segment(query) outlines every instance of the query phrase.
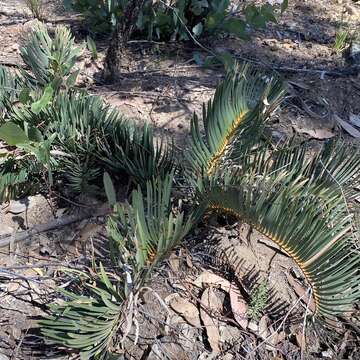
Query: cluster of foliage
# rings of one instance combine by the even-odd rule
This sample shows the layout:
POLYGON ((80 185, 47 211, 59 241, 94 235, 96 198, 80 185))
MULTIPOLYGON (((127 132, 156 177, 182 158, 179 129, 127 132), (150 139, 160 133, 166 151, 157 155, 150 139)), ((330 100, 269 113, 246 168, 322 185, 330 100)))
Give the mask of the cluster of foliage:
POLYGON ((25 3, 28 8, 35 19, 42 20, 44 17, 44 4, 43 0, 25 0, 25 3))
POLYGON ((103 103, 101 99, 74 87, 79 71, 73 68, 81 49, 75 46, 70 31, 63 27, 58 27, 52 40, 43 25, 38 25, 36 29, 30 34, 26 45, 21 51, 22 59, 31 71, 22 70, 14 74, 2 68, 0 70, 0 102, 3 106, 0 121, 0 138, 10 146, 0 156, 0 202, 24 195, 35 187, 42 178, 48 186, 61 186, 72 192, 94 192, 102 182, 102 171, 125 171, 140 181, 145 181, 156 173, 162 174, 170 168, 172 163, 171 155, 160 145, 155 147, 152 130, 149 126, 139 128, 125 119, 116 111, 103 103), (56 174, 57 183, 53 184, 53 173, 56 174))
MULTIPOLYGON (((279 11, 283 12, 287 6, 287 1, 283 1, 280 5, 266 3, 260 6, 252 4, 240 8, 240 4, 233 8, 229 0, 198 0, 154 1, 145 1, 136 23, 137 35, 148 39, 175 40, 188 40, 191 36, 198 37, 204 34, 216 34, 223 33, 232 34, 244 39, 248 39, 250 32, 254 29, 264 28, 268 22, 276 22, 276 13, 279 11)), ((66 6, 82 13, 91 31, 99 33, 106 33, 115 27, 129 1, 123 0, 73 0, 66 2, 66 6)))
POLYGON ((0 137, 6 144, 6 153, 1 153, 0 176, 2 200, 23 194, 27 185, 37 177, 40 183, 55 184, 60 178, 67 189, 77 192, 105 190, 113 211, 107 225, 111 263, 96 266, 91 273, 77 272, 68 290, 61 290, 64 300, 49 307, 50 315, 39 322, 41 331, 48 342, 75 350, 84 358, 107 359, 137 321, 133 311, 140 293, 156 267, 208 213, 217 212, 235 215, 278 244, 298 264, 311 288, 316 308, 313 319, 322 322, 353 310, 353 305, 360 300, 360 255, 354 244, 359 235, 348 206, 357 194, 355 189, 360 186, 360 156, 355 150, 340 143, 329 143, 315 155, 308 158, 305 146, 286 143, 279 147, 263 141, 263 125, 282 99, 284 91, 281 79, 257 71, 248 66, 234 67, 218 87, 212 100, 203 108, 202 121, 204 135, 200 130, 200 120, 195 114, 191 123, 191 148, 185 160, 176 158, 173 147, 157 144, 148 125, 140 127, 125 119, 114 109, 105 105, 102 100, 74 87, 76 72, 73 67, 77 52, 69 32, 60 27, 52 40, 42 25, 31 34, 21 53, 30 70, 14 74, 0 70, 0 101, 3 106, 0 122, 0 137), (121 175, 130 177, 133 188, 128 203, 117 203, 115 188, 110 178, 116 179, 121 175), (182 207, 182 198, 187 198, 187 208, 182 207))
POLYGON ((249 308, 247 313, 249 317, 250 318, 257 321, 259 318, 261 313, 265 308, 267 304, 269 293, 268 288, 266 282, 261 282, 257 287, 252 290, 250 300, 249 308))

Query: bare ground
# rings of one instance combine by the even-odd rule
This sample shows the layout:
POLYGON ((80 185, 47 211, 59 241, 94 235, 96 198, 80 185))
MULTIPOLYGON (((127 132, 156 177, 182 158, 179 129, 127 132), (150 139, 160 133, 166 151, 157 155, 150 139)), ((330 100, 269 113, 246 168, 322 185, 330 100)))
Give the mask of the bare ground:
MULTIPOLYGON (((306 346, 302 343, 303 325, 302 320, 306 304, 298 300, 303 294, 295 290, 294 280, 302 284, 302 276, 290 259, 266 239, 256 232, 250 233, 245 225, 214 218, 209 220, 211 231, 201 229, 190 239, 185 247, 174 252, 168 263, 161 268, 151 285, 162 298, 170 301, 168 296, 175 293, 194 304, 206 289, 200 289, 191 283, 205 270, 211 270, 226 279, 240 281, 246 292, 245 297, 260 283, 266 281, 271 292, 262 317, 246 331, 241 330, 229 313, 226 304, 228 297, 221 289, 213 290, 224 303, 221 320, 216 323, 220 333, 218 359, 240 359, 247 355, 251 359, 360 359, 357 339, 342 330, 337 334, 315 333, 313 328, 306 329, 306 346), (265 328, 269 335, 276 330, 277 338, 270 344, 264 344, 259 327, 265 328), (286 316, 286 326, 282 322, 286 316)), ((211 46, 218 51, 229 51, 240 60, 246 59, 260 68, 280 72, 289 87, 286 100, 268 125, 267 134, 275 142, 294 136, 315 147, 331 137, 338 136, 358 146, 359 141, 339 125, 334 115, 348 122, 350 114, 360 114, 360 81, 359 68, 348 64, 342 55, 336 53, 333 48, 336 28, 342 13, 352 31, 356 32, 360 26, 360 4, 352 1, 300 1, 290 1, 290 6, 280 22, 261 32, 256 33, 250 43, 234 39, 222 39, 211 43, 204 40, 204 46, 211 46)), ((126 116, 141 122, 150 120, 160 137, 173 139, 181 152, 186 147, 192 113, 201 111, 202 103, 210 98, 223 75, 221 67, 203 68, 191 61, 194 51, 205 53, 190 44, 145 43, 135 41, 131 44, 134 60, 129 72, 122 74, 121 83, 109 85, 102 83, 100 75, 107 42, 98 40, 99 59, 94 63, 87 52, 78 63, 82 70, 79 84, 118 108, 126 116)), ((0 359, 39 359, 55 357, 33 333, 34 317, 43 313, 44 307, 52 298, 55 285, 61 280, 58 268, 67 264, 80 267, 89 260, 94 242, 104 242, 103 218, 75 224, 33 237, 29 242, 0 249, 0 359)), ((188 319, 172 309, 165 317, 164 310, 155 297, 148 294, 144 302, 142 336, 138 345, 126 344, 124 354, 125 359, 211 359, 211 348, 206 328, 189 325, 188 319)), ((34 25, 22 1, 0 1, 0 64, 10 67, 20 64, 19 49, 24 34, 34 25)), ((11 213, 6 203, 0 211, 0 234, 10 234, 53 219, 55 213, 60 216, 65 212, 80 211, 72 206, 59 210, 57 202, 38 196, 30 199, 25 211, 11 213)), ((64 15, 60 6, 51 2, 46 8, 48 27, 52 27, 58 23, 70 23, 78 42, 82 42, 86 33, 77 20, 64 15)), ((72 358, 62 352, 61 358, 72 358)))

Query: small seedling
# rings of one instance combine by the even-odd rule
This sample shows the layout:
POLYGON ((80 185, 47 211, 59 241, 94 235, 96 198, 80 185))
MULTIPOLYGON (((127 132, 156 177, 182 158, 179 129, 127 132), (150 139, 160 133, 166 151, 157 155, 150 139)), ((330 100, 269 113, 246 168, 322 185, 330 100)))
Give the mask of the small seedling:
POLYGON ((334 50, 339 54, 343 52, 346 48, 348 43, 349 37, 349 32, 346 30, 340 30, 336 32, 336 33, 334 45, 334 50))
POLYGON ((256 321, 259 320, 261 314, 264 310, 266 306, 268 297, 268 290, 266 282, 262 282, 252 291, 250 299, 250 304, 248 310, 248 316, 252 319, 256 321))

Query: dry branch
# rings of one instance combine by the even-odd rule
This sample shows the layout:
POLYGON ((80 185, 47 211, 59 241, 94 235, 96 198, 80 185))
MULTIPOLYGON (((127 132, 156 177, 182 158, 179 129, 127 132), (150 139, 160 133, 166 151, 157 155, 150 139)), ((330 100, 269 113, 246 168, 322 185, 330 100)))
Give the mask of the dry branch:
POLYGON ((0 236, 0 247, 8 246, 10 243, 24 241, 33 236, 40 233, 52 230, 63 227, 67 225, 87 219, 92 218, 108 215, 111 211, 108 207, 101 207, 96 211, 92 213, 87 212, 75 215, 72 215, 52 220, 47 223, 43 224, 39 224, 34 226, 28 230, 23 231, 10 235, 8 235, 2 238, 0 236))

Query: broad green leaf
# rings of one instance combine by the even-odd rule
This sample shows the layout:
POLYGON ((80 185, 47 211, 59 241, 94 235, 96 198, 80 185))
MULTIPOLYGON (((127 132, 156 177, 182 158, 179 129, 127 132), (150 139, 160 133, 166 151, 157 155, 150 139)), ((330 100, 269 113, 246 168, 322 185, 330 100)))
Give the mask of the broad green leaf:
POLYGON ((33 113, 38 114, 42 111, 41 110, 45 108, 51 100, 53 95, 54 91, 51 85, 48 85, 45 89, 43 94, 41 98, 37 101, 32 104, 31 109, 33 113))
POLYGON ((234 18, 225 21, 222 26, 224 30, 237 36, 243 39, 249 39, 249 35, 247 34, 246 27, 246 23, 243 21, 239 19, 234 19, 234 18))
POLYGON ((203 29, 203 25, 201 22, 199 23, 193 27, 192 31, 195 36, 199 36, 202 33, 203 29))
POLYGON ((203 66, 204 62, 203 58, 202 58, 200 53, 197 51, 196 50, 193 54, 193 59, 197 65, 203 66))
POLYGON ((230 68, 233 68, 235 61, 232 55, 228 52, 222 52, 218 57, 219 59, 224 65, 225 70, 228 71, 232 69, 230 68))
POLYGON ((76 70, 78 71, 75 71, 71 74, 69 76, 66 81, 66 85, 68 88, 72 88, 74 86, 78 76, 80 72, 80 69, 76 70))
POLYGON ((208 1, 206 0, 192 0, 191 2, 191 6, 190 8, 194 15, 199 16, 201 15, 204 10, 205 9, 209 7, 208 1))
POLYGON ((1 139, 11 146, 15 146, 19 144, 23 144, 29 142, 29 138, 27 137, 25 132, 17 125, 11 122, 7 122, 0 127, 0 139, 1 139))
POLYGON ((281 5, 281 13, 285 12, 285 11, 288 7, 288 0, 283 0, 282 4, 281 5))
POLYGON ((30 141, 39 142, 43 141, 43 137, 41 131, 35 127, 33 126, 31 126, 28 130, 28 137, 30 141))
POLYGON ((116 203, 116 194, 114 186, 110 176, 107 172, 104 172, 103 179, 105 190, 106 195, 110 206, 114 206, 116 203))
POLYGON ((266 4, 264 4, 261 8, 261 14, 264 18, 265 22, 270 21, 276 23, 277 21, 277 20, 274 14, 274 10, 273 6, 268 3, 266 4))
POLYGON ((212 13, 208 15, 205 22, 207 30, 211 31, 216 29, 221 23, 224 19, 225 17, 225 13, 212 13))
POLYGON ((19 101, 23 104, 27 104, 30 99, 30 90, 29 88, 25 88, 23 89, 22 89, 19 95, 19 101))

